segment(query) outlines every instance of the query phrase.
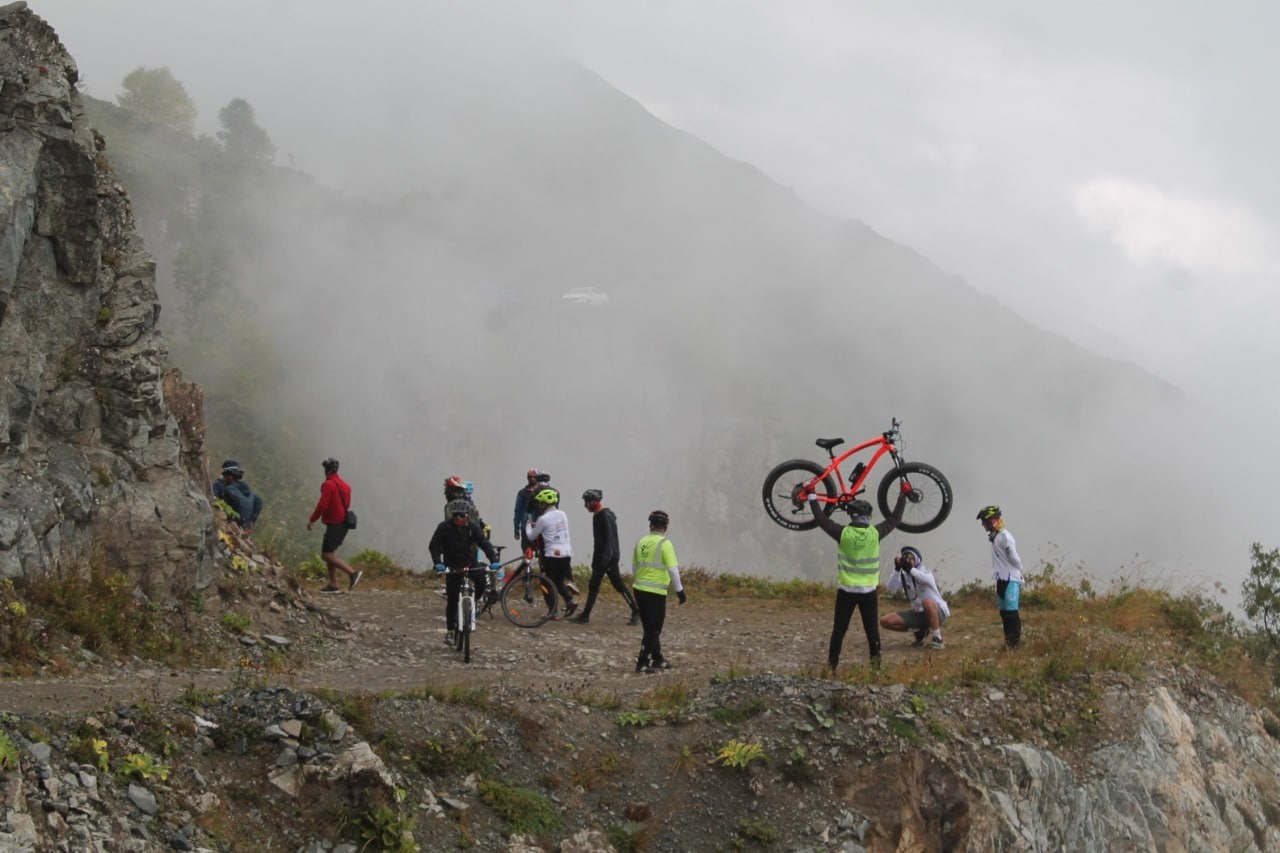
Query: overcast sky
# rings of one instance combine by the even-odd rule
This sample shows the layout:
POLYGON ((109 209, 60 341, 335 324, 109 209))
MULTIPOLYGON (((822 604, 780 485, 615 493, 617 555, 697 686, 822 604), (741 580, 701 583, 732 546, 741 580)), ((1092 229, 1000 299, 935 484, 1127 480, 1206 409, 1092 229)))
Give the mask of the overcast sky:
MULTIPOLYGON (((1038 323, 1106 354, 1129 358, 1198 395, 1231 422, 1267 423, 1276 413, 1271 375, 1280 358, 1273 322, 1280 313, 1280 177, 1271 160, 1280 148, 1280 115, 1267 94, 1280 64, 1272 43, 1280 15, 1275 4, 1173 0, 1114 3, 937 2, 540 0, 536 3, 261 0, 30 0, 76 58, 89 93, 112 100, 125 73, 138 66, 168 66, 198 103, 201 130, 214 132, 218 109, 236 96, 249 98, 281 154, 325 184, 364 194, 406 191, 405 160, 391 155, 395 115, 425 78, 424 46, 445 21, 465 28, 498 70, 511 52, 536 45, 589 67, 662 119, 788 185, 821 211, 862 222, 919 252, 1038 323), (386 157, 352 157, 352 140, 375 135, 386 157)), ((1278 458, 1269 439, 1230 446, 1227 458, 1205 463, 1188 453, 1189 465, 1278 458)), ((1226 484, 1207 488, 1202 500, 1227 499, 1226 484)))

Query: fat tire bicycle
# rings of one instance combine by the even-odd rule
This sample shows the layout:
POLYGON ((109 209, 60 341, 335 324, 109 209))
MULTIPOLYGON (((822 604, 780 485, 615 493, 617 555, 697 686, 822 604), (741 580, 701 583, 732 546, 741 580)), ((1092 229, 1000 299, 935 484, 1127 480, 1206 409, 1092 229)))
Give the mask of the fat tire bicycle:
MULTIPOLYGON (((534 555, 532 549, 526 549, 521 555, 502 564, 499 570, 507 572, 500 584, 494 571, 490 571, 486 594, 478 610, 479 614, 488 614, 492 620, 494 605, 499 603, 506 618, 518 627, 527 628, 539 627, 551 619, 558 606, 558 595, 554 584, 551 579, 535 571, 533 564, 534 555)), ((505 546, 494 546, 500 555, 505 546)))
POLYGON ((889 518, 899 493, 907 495, 906 508, 897 529, 911 534, 932 531, 944 522, 952 509, 953 497, 951 486, 940 470, 926 463, 905 461, 901 452, 900 422, 893 417, 891 428, 879 437, 857 445, 836 456, 834 449, 845 442, 843 438, 817 439, 815 445, 828 451, 830 461, 826 466, 803 459, 793 459, 777 465, 765 478, 762 493, 766 513, 779 525, 792 530, 808 530, 818 526, 818 519, 810 509, 806 494, 813 493, 823 512, 829 517, 837 507, 845 508, 864 491, 872 470, 887 454, 894 464, 880 482, 876 492, 877 504, 882 515, 889 518), (855 455, 871 448, 876 448, 869 461, 855 463, 846 482, 840 466, 855 455))

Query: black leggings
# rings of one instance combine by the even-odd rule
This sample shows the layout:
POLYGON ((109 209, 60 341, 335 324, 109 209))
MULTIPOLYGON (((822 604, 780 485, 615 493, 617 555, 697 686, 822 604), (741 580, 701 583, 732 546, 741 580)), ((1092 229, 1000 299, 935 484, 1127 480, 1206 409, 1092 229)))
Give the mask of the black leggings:
POLYGON ((555 586, 566 607, 573 601, 572 596, 565 582, 572 580, 572 572, 571 559, 566 557, 541 557, 541 570, 555 586))
POLYGON ((838 589, 835 603, 834 622, 829 646, 828 663, 833 668, 838 665, 842 645, 849 626, 854 609, 859 609, 863 626, 867 639, 871 661, 876 662, 880 660, 881 646, 878 618, 878 594, 876 590, 859 594, 838 589))
POLYGON ((639 659, 641 663, 658 664, 664 660, 661 652, 660 637, 665 621, 667 596, 640 590, 636 590, 634 596, 643 628, 643 636, 639 659))
POLYGON ((637 610, 636 604, 631 592, 626 586, 617 565, 606 567, 593 567, 591 578, 588 585, 588 595, 583 611, 583 616, 588 616, 593 607, 602 584, 603 579, 607 576, 615 590, 621 595, 634 615, 637 610))

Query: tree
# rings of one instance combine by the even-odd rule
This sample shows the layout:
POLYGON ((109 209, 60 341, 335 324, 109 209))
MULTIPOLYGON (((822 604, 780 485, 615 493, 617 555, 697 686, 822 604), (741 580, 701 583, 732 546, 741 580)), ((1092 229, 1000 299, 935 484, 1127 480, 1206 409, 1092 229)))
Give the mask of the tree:
POLYGON ((257 122, 253 107, 245 99, 237 98, 229 102, 219 113, 219 121, 223 128, 217 135, 229 156, 248 160, 269 162, 273 159, 276 150, 267 133, 257 122))
POLYGON ((1242 590, 1245 613, 1252 620, 1258 620, 1272 648, 1280 648, 1280 548, 1265 552, 1261 545, 1255 542, 1252 546, 1252 563, 1249 576, 1243 583, 1242 590))
POLYGON ((121 107, 136 113, 150 121, 187 133, 193 132, 197 111, 181 82, 175 79, 167 67, 152 69, 138 67, 125 76, 122 82, 123 91, 117 98, 117 102, 121 107))

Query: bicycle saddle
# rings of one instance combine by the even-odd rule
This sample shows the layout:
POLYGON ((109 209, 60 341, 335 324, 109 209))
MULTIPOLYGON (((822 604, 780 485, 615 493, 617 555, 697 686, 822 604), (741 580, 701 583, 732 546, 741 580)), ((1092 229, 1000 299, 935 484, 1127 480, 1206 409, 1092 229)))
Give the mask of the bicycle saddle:
POLYGON ((843 443, 844 443, 844 438, 820 439, 815 440, 815 444, 820 448, 829 450, 843 443))

